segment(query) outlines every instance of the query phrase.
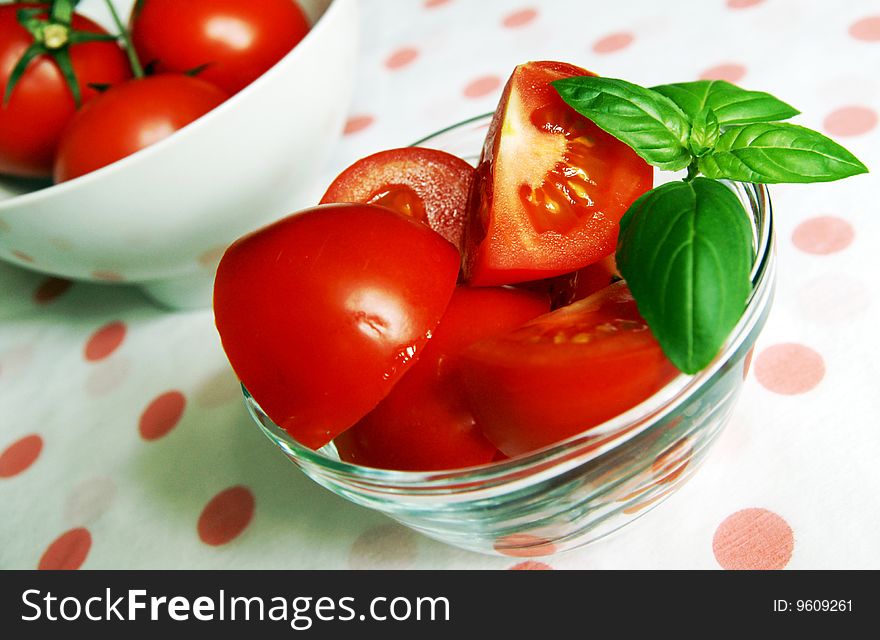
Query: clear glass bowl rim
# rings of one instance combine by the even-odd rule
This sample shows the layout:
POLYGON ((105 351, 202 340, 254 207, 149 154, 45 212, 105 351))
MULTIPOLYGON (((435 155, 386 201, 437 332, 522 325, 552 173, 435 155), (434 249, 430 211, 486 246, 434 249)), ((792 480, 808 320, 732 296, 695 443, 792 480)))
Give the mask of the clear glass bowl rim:
MULTIPOLYGON (((756 196, 750 214, 755 220, 756 259, 751 276, 753 287, 744 314, 719 353, 709 366, 693 376, 681 374, 657 393, 627 412, 558 443, 526 455, 485 465, 451 470, 418 472, 381 469, 353 464, 338 460, 300 444, 266 415, 243 385, 242 390, 249 413, 267 436, 297 462, 315 466, 330 474, 353 484, 394 487, 407 491, 420 490, 432 492, 448 487, 459 491, 464 486, 480 486, 505 482, 544 473, 555 475, 611 451, 649 429, 662 418, 681 406, 704 385, 735 355, 759 319, 766 299, 773 286, 773 269, 775 258, 772 206, 767 188, 763 184, 739 183, 756 196)), ((466 119, 422 138, 409 146, 419 146, 441 135, 491 118, 492 114, 488 113, 466 119)))

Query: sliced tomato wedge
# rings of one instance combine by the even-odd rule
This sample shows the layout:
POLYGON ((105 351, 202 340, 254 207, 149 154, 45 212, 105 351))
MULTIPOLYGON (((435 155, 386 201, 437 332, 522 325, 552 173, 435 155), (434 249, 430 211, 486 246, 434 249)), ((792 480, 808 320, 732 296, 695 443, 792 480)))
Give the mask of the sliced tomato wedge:
POLYGON ((322 204, 335 202, 366 203, 384 206, 425 223, 458 248, 461 248, 467 201, 475 170, 470 164, 455 156, 438 150, 415 147, 408 147, 380 152, 357 161, 341 173, 330 186, 321 200, 322 204))
POLYGON ((382 207, 369 205, 335 204, 308 209, 236 241, 225 253, 218 268, 214 290, 215 321, 223 346, 236 374, 270 418, 305 446, 320 448, 372 410, 416 360, 440 320, 455 289, 460 259, 454 247, 423 225, 382 207))
POLYGON ((642 402, 676 377, 678 371, 666 357, 641 316, 625 283, 619 282, 583 300, 535 319, 509 333, 474 344, 463 353, 460 373, 471 408, 487 439, 507 455, 516 456, 556 443, 596 426, 642 402))
POLYGON ((373 411, 334 440, 342 460, 372 467, 421 471, 460 468, 484 464, 503 458, 502 454, 482 435, 456 375, 458 359, 462 350, 479 340, 511 330, 549 310, 548 296, 514 289, 488 288, 460 288, 455 291, 439 324, 417 362, 373 411))
POLYGON ((498 285, 546 278, 578 270, 611 254, 616 246, 619 220, 633 201, 652 187, 653 171, 634 151, 567 106, 550 83, 556 79, 593 74, 573 65, 556 62, 531 62, 517 67, 509 80, 490 125, 468 205, 468 222, 465 233, 464 266, 466 281, 474 285, 498 285))

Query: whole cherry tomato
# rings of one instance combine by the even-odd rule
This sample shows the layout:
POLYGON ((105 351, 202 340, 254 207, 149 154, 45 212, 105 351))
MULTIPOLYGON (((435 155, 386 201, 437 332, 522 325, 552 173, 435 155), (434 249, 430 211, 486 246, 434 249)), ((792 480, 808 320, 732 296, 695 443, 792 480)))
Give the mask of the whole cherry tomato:
POLYGON ((427 226, 379 205, 331 204, 308 209, 237 241, 229 248, 219 264, 214 291, 215 320, 224 348, 236 374, 270 418, 305 446, 320 448, 372 410, 415 362, 441 318, 454 291, 461 258, 455 248, 427 226))
POLYGON ((229 98, 222 90, 204 80, 180 74, 163 74, 134 80, 113 87, 81 109, 64 132, 58 150, 54 173, 56 182, 67 181, 113 163, 163 139, 197 119, 229 98))
MULTIPOLYGON (((76 112, 74 97, 58 65, 49 55, 43 54, 32 60, 10 94, 8 102, 0 105, 0 173, 23 177, 51 177, 54 158, 61 134, 76 112)), ((130 77, 131 71, 125 54, 114 40, 68 45, 70 59, 81 93, 82 102, 86 103, 100 94, 94 86, 118 84, 130 77)), ((46 8, 46 4, 17 3, 0 6, 0 100, 5 95, 13 71, 27 49, 34 41, 34 36, 18 22, 17 14, 22 9, 46 8)), ((70 25, 74 31, 107 34, 103 28, 85 17, 74 14, 70 25)), ((46 18, 46 13, 35 16, 42 19, 46 18)))
POLYGON ((143 63, 155 66, 157 71, 185 72, 200 69, 200 76, 234 95, 268 70, 294 47, 308 32, 309 24, 299 5, 291 0, 139 0, 134 7, 130 22, 134 45, 143 63))

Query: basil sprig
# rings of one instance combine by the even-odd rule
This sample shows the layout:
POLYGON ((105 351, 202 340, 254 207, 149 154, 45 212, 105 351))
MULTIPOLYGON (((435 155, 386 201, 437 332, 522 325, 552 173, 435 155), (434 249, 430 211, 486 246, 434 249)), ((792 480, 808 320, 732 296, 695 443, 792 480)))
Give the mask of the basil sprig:
POLYGON ((702 81, 662 85, 649 89, 622 80, 587 76, 558 80, 552 84, 568 105, 635 150, 646 162, 663 170, 689 169, 685 180, 666 183, 642 195, 622 217, 616 259, 640 310, 669 359, 684 373, 693 374, 706 367, 715 357, 742 315, 751 289, 750 275, 756 255, 750 222, 740 199, 719 179, 759 183, 801 183, 831 181, 867 172, 867 168, 849 151, 818 132, 781 121, 799 114, 795 108, 767 93, 745 90, 725 81, 702 81))

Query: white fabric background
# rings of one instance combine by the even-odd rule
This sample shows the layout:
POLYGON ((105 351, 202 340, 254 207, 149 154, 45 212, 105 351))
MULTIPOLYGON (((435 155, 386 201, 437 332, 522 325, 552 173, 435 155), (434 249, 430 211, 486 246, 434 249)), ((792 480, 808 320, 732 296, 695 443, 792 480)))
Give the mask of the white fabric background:
MULTIPOLYGON (((552 568, 716 568, 729 556, 784 557, 778 564, 794 568, 880 568, 880 500, 880 435, 878 269, 880 262, 880 128, 875 124, 880 105, 880 28, 849 31, 859 20, 880 15, 878 3, 865 0, 834 3, 815 0, 707 1, 480 1, 364 0, 361 5, 362 43, 352 122, 369 123, 344 137, 314 196, 348 163, 370 152, 406 144, 444 126, 492 109, 512 66, 528 59, 560 59, 647 85, 694 79, 722 63, 747 88, 772 91, 804 112, 794 121, 833 134, 875 171, 841 183, 772 188, 779 241, 779 278, 775 308, 757 347, 754 366, 764 371, 763 382, 751 374, 733 420, 703 468, 680 492, 623 533, 581 551, 541 561, 552 568), (772 391, 805 371, 797 359, 774 357, 773 345, 802 344, 820 355, 825 374, 809 391, 789 396, 772 391), (790 527, 794 540, 790 561, 761 519, 754 527, 718 529, 728 516, 749 508, 767 509, 790 527), (831 229, 853 230, 852 240, 829 254, 811 254, 827 240, 811 219, 832 216, 831 229), (602 53, 601 40, 619 32, 631 35, 630 45, 602 53), (473 82, 482 78, 488 93, 473 98, 473 82), (400 67, 403 48, 413 48, 417 55, 400 67), (852 120, 873 113, 875 126, 852 120)), ((83 568, 396 568, 507 568, 520 560, 475 556, 423 538, 327 492, 301 475, 248 421, 208 312, 165 314, 132 289, 78 284, 47 303, 33 299, 47 278, 3 264, 0 268, 0 452, 32 433, 44 441, 40 455, 26 471, 0 481, 0 568, 35 568, 52 541, 71 529, 86 528, 92 541, 83 568), (199 516, 212 495, 241 484, 255 499, 253 518, 241 535, 221 546, 205 545, 196 533, 199 516), (161 438, 147 442, 139 434, 140 417, 153 398, 177 390, 186 400, 182 418, 161 438), (112 321, 125 325, 123 342, 106 357, 91 362, 83 356, 91 335, 112 321)))

